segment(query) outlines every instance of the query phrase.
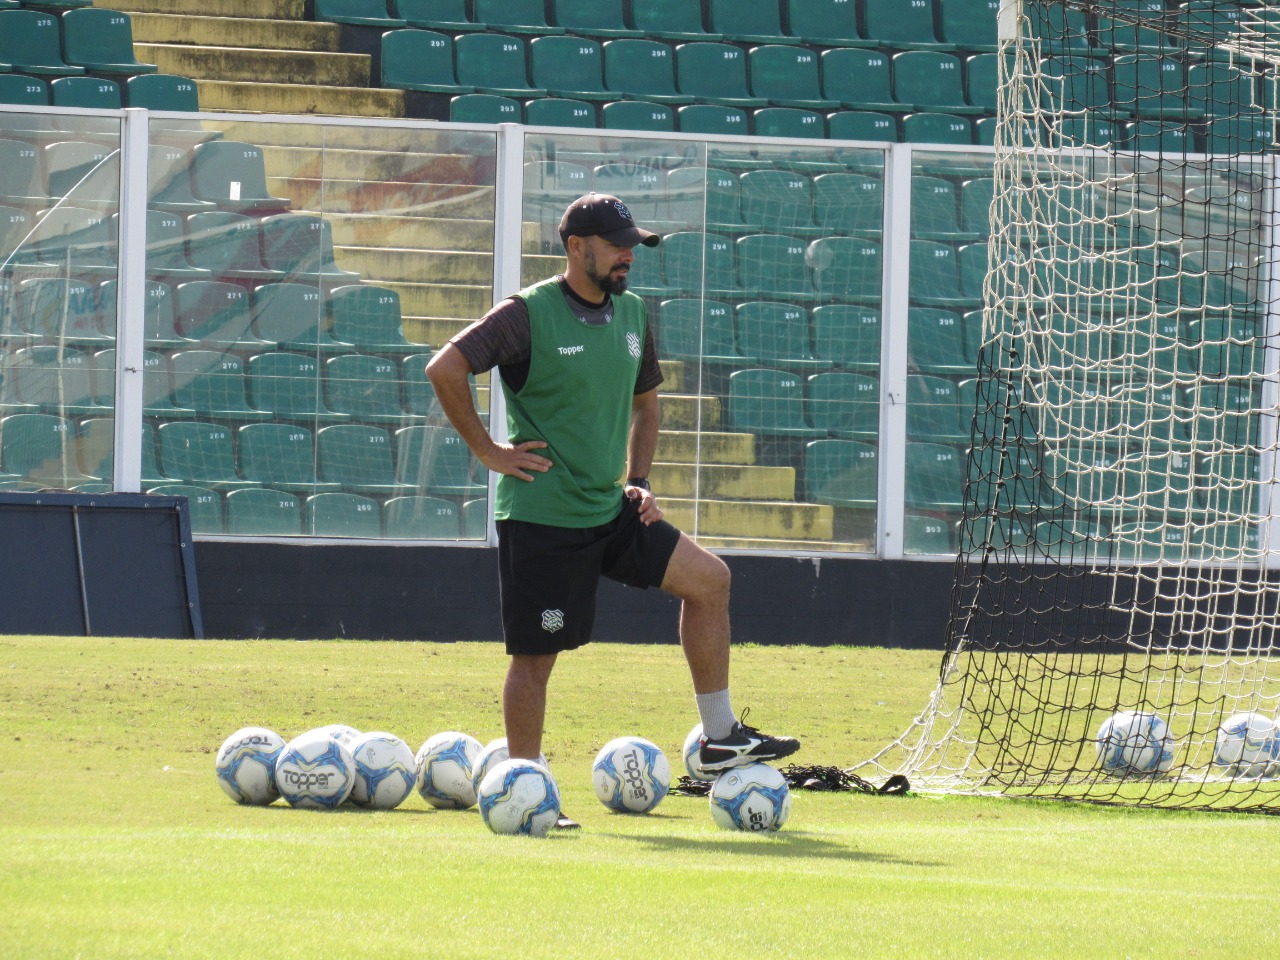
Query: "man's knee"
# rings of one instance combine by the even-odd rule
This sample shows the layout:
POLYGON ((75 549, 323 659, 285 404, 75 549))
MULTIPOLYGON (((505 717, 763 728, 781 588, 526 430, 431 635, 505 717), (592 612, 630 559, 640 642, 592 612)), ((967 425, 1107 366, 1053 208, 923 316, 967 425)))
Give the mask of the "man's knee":
POLYGON ((686 600, 709 601, 727 600, 731 584, 731 573, 726 563, 720 558, 682 537, 670 564, 662 588, 686 600))

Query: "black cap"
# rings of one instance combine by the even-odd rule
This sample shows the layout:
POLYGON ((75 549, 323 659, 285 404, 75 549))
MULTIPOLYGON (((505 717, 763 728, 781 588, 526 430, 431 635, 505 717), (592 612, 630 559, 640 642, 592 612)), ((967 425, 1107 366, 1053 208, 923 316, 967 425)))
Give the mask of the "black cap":
POLYGON ((567 239, 571 236, 599 236, 612 243, 622 246, 633 247, 638 244, 653 247, 659 245, 660 237, 656 234, 637 227, 630 212, 624 203, 616 197, 608 194, 590 193, 574 201, 566 210, 559 225, 559 231, 562 241, 567 245, 567 239))

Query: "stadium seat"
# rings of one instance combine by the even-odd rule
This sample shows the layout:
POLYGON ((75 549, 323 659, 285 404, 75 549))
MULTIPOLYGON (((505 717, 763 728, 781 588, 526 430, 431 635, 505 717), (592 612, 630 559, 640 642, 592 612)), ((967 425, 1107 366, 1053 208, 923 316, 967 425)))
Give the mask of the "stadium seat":
POLYGON ((604 104, 601 111, 602 126, 607 129, 623 129, 662 132, 671 132, 675 130, 676 116, 671 106, 665 103, 650 102, 646 100, 624 100, 604 104))
MULTIPOLYGON (((25 242, 34 224, 34 215, 27 211, 16 207, 0 205, 0 262, 12 266, 31 259, 32 254, 25 242)), ((0 299, 8 293, 8 287, 0 288, 0 299)), ((3 278, 4 285, 10 282, 7 278, 3 278)))
MULTIPOLYGON (((89 418, 81 421, 76 434, 77 462, 80 472, 94 479, 108 481, 112 480, 114 472, 115 422, 112 416, 89 418)), ((153 484, 161 481, 156 454, 154 425, 145 421, 141 426, 141 479, 144 484, 153 484)))
MULTIPOLYGON (((121 90, 119 84, 112 80, 98 77, 74 76, 54 79, 48 84, 51 106, 78 109, 120 110, 122 106, 121 90)), ((105 119, 86 117, 55 117, 52 122, 57 127, 67 129, 77 136, 95 135, 99 134, 110 137, 116 136, 119 129, 119 121, 113 118, 105 119)), ((87 10, 83 12, 100 12, 93 10, 87 10)))
POLYGON ((248 421, 269 419, 269 413, 251 407, 247 400, 243 361, 236 354, 212 350, 194 349, 175 352, 170 358, 170 368, 173 381, 172 399, 177 408, 193 411, 203 416, 230 421, 248 421))
POLYGON ((977 118, 973 125, 974 133, 974 140, 977 145, 990 147, 995 145, 995 135, 997 124, 997 118, 990 116, 977 118))
POLYGON ((167 482, 150 486, 146 492, 158 496, 182 496, 187 498, 190 524, 192 532, 198 534, 220 534, 224 532, 224 509, 222 496, 219 492, 208 487, 195 484, 177 483, 167 482))
POLYGON ((486 538, 488 529, 489 507, 486 498, 477 498, 464 502, 462 510, 462 525, 461 536, 465 539, 482 540, 486 538))
POLYGON ((960 206, 960 225, 962 230, 978 236, 990 236, 990 209, 994 196, 994 179, 990 177, 978 177, 961 182, 959 198, 960 206))
POLYGON ((325 360, 325 397, 328 408, 336 413, 346 415, 357 421, 372 423, 397 423, 407 418, 401 404, 398 364, 384 358, 363 354, 342 354, 325 360))
MULTIPOLYGON (((889 56, 880 50, 834 48, 823 52, 820 56, 823 93, 826 99, 859 111, 906 111, 912 109, 911 103, 901 104, 894 97, 892 85, 892 64, 889 56)), ((883 137, 868 138, 861 139, 887 139, 883 137)))
POLYGON ((226 533, 236 535, 280 536, 301 534, 302 505, 298 497, 286 491, 261 489, 243 489, 229 492, 225 499, 226 522, 226 533))
MULTIPOLYGON (((143 355, 143 410, 148 417, 169 416, 194 413, 194 411, 178 411, 171 399, 171 379, 167 355, 156 349, 146 349, 143 355)), ((99 350, 92 359, 92 371, 95 395, 100 406, 113 406, 115 402, 116 353, 114 349, 99 350)), ((150 476, 158 476, 157 472, 150 476)))
POLYGON ((913 307, 908 310, 908 361, 913 370, 933 374, 974 375, 977 365, 977 345, 968 341, 964 319, 957 312, 937 308, 913 307))
POLYGON ((1112 66, 1114 109, 1118 112, 1125 112, 1139 119, 1158 119, 1166 117, 1182 119, 1197 118, 1202 115, 1201 111, 1192 109, 1186 97, 1184 66, 1177 58, 1153 52, 1143 52, 1115 57, 1112 66))
POLYGON ((390 9, 396 17, 404 20, 409 26, 444 31, 453 34, 470 31, 482 31, 487 29, 487 24, 474 22, 468 15, 466 0, 391 0, 390 9))
POLYGON ((331 410, 325 403, 319 362, 316 356, 284 350, 254 355, 248 360, 247 383, 248 393, 253 407, 279 420, 298 421, 340 421, 348 418, 331 410))
POLYGON ((592 190, 593 170, 581 164, 567 161, 531 161, 524 165, 524 203, 526 219, 542 218, 551 221, 558 220, 569 203, 592 190))
POLYGON ((1056 130, 1060 138, 1062 146, 1093 146, 1097 147, 1118 146, 1124 142, 1124 133, 1119 125, 1106 118, 1091 114, 1079 117, 1066 117, 1057 124, 1056 130))
POLYGON ((460 514, 456 503, 436 497, 413 496, 391 498, 384 504, 384 518, 387 536, 402 539, 458 539, 460 532, 460 514))
POLYGON ((825 122, 822 114, 814 110, 785 107, 769 107, 756 110, 752 116, 753 134, 759 136, 798 138, 823 138, 826 134, 825 122))
POLYGON ((883 182, 880 178, 851 173, 825 173, 815 177, 813 183, 814 220, 817 227, 827 235, 849 235, 878 236, 883 230, 883 182))
POLYGON ((175 146, 162 144, 151 144, 148 149, 149 166, 148 171, 149 190, 148 197, 148 208, 156 210, 184 214, 216 209, 216 205, 211 201, 199 199, 192 193, 189 153, 175 146))
POLYGON ((815 356, 839 367, 855 370, 876 371, 880 368, 881 350, 881 317, 878 308, 851 304, 822 304, 813 310, 813 335, 815 356))
POLYGON ((903 519, 903 531, 904 553, 918 555, 942 555, 954 553, 955 548, 952 542, 951 525, 945 521, 931 516, 907 513, 903 519))
POLYGON ((1169 122, 1150 120, 1143 120, 1125 124, 1125 138, 1128 148, 1136 152, 1158 153, 1172 155, 1180 155, 1199 151, 1194 131, 1181 122, 1169 122))
POLYGON ((999 62, 996 54, 983 53, 972 57, 965 63, 965 97, 968 103, 988 114, 995 115, 997 107, 998 79, 999 62))
POLYGON ((734 326, 734 311, 725 301, 691 298, 677 298, 660 302, 655 325, 660 358, 741 366, 746 360, 737 347, 734 326))
POLYGON ((304 532, 312 536, 328 537, 379 538, 382 532, 381 507, 377 501, 367 497, 346 493, 321 493, 307 498, 304 532))
POLYGON ((187 259, 185 225, 179 214, 163 210, 149 208, 146 214, 147 234, 147 274, 164 278, 166 282, 199 279, 211 279, 211 273, 206 269, 193 266, 187 259))
POLYGON ((172 480, 193 483, 217 490, 237 489, 258 486, 254 482, 244 480, 237 471, 232 429, 221 424, 191 421, 170 421, 160 425, 157 431, 160 465, 163 476, 172 480))
POLYGON ((472 0, 473 14, 476 20, 487 24, 490 30, 510 33, 544 35, 564 33, 563 28, 551 26, 547 21, 544 0, 472 0))
POLYGON ((906 444, 904 498, 907 508, 945 512, 959 510, 963 503, 963 464, 955 446, 908 440, 906 444))
POLYGON ((323 295, 319 285, 277 282, 257 285, 251 293, 250 304, 254 333, 258 339, 273 343, 285 350, 295 350, 313 354, 346 351, 350 346, 335 341, 324 325, 323 295))
POLYGON ((318 479, 313 434, 307 427, 294 423, 248 423, 238 429, 237 436, 240 469, 244 477, 259 484, 297 493, 313 494, 324 492, 339 492, 340 484, 322 482, 318 479))
POLYGON ((778 300, 805 299, 814 297, 814 289, 811 282, 806 241, 795 236, 760 233, 740 237, 736 242, 736 258, 738 274, 737 289, 756 291, 762 296, 778 300))
POLYGON ((705 42, 689 42, 676 47, 676 73, 678 89, 681 93, 694 96, 701 104, 713 104, 734 107, 761 107, 769 105, 766 98, 751 95, 747 81, 747 56, 740 48, 727 43, 705 42))
POLYGON ((727 237, 718 233, 695 231, 676 231, 664 237, 662 244, 665 280, 670 287, 680 291, 697 295, 708 293, 734 292, 738 291, 733 242, 727 237))
POLYGON ((208 270, 215 276, 224 278, 269 279, 281 279, 281 275, 264 267, 261 260, 258 221, 245 215, 222 210, 212 210, 192 214, 187 217, 187 259, 192 266, 208 270))
POLYGON ((464 94, 450 99, 450 121, 457 123, 486 123, 523 122, 523 111, 519 101, 506 97, 484 94, 464 94))
POLYGON ((260 223, 262 263, 266 268, 288 280, 339 282, 351 283, 360 279, 359 273, 345 270, 337 265, 334 254, 331 224, 321 216, 286 213, 264 217, 260 223))
POLYGON ((748 132, 748 114, 743 110, 736 107, 713 104, 696 103, 678 108, 678 125, 681 132, 691 133, 716 134, 731 136, 745 136, 748 132))
POLYGON ((733 372, 729 378, 728 413, 728 425, 732 430, 774 436, 818 437, 826 435, 826 431, 813 427, 804 418, 803 385, 799 374, 773 369, 749 368, 733 372))
POLYGON ((262 148, 252 144, 227 140, 212 140, 198 145, 193 153, 191 170, 192 190, 197 198, 215 203, 221 208, 235 212, 252 212, 289 209, 291 200, 272 196, 266 182, 265 163, 262 148))
POLYGON ((702 41, 719 39, 719 35, 705 31, 702 19, 701 3, 690 3, 685 0, 647 0, 642 3, 633 3, 631 12, 633 26, 642 32, 644 36, 652 38, 702 41))
POLYGON ((552 22, 557 26, 573 34, 604 39, 642 37, 644 31, 628 28, 625 22, 623 0, 551 0, 552 22))
POLYGON ((50 195, 68 200, 81 206, 105 208, 114 205, 118 195, 119 156, 117 151, 98 143, 75 140, 61 140, 44 145, 42 150, 45 170, 50 195))
POLYGON ((19 330, 38 342, 91 346, 103 344, 114 339, 102 332, 94 288, 82 280, 38 277, 19 282, 14 293, 12 307, 19 330))
POLYGON ((488 32, 458 35, 454 40, 456 75, 461 85, 487 94, 510 97, 532 98, 545 96, 548 91, 529 85, 526 61, 526 45, 523 38, 488 32))
POLYGON ((863 0, 863 19, 864 35, 875 40, 880 47, 899 48, 931 47, 953 49, 953 45, 940 44, 936 35, 932 0, 863 0))
POLYGON ((60 28, 57 18, 48 13, 31 9, 11 10, 0 10, 0 62, 9 64, 15 72, 45 76, 73 76, 87 73, 83 67, 66 63, 62 57, 60 28))
POLYGON ((390 434, 382 428, 364 424, 344 423, 323 427, 316 434, 317 456, 319 475, 325 482, 338 482, 346 489, 354 492, 393 495, 414 492, 412 488, 395 480, 392 441, 390 434))
POLYGON ((813 182, 804 174, 785 170, 769 169, 748 171, 740 176, 740 188, 742 220, 748 229, 761 230, 766 229, 796 234, 816 233, 818 229, 813 222, 813 182))
POLYGON ((205 347, 219 347, 231 349, 259 349, 267 345, 252 332, 249 294, 242 286, 225 282, 196 280, 179 284, 174 290, 173 307, 176 332, 185 340, 198 342, 205 347))
POLYGON ((51 413, 61 415, 101 415, 106 409, 96 401, 89 354, 79 349, 48 344, 37 344, 21 348, 14 352, 5 368, 5 376, 10 382, 11 395, 16 402, 8 406, 25 411, 51 413))
POLYGON ((840 104, 837 100, 824 98, 820 82, 818 55, 806 48, 766 43, 751 50, 748 57, 751 94, 764 98, 776 106, 793 107, 817 110, 837 108, 840 104))
POLYGON ((959 57, 948 53, 929 50, 909 50, 894 55, 892 62, 893 89, 894 99, 900 103, 913 105, 917 111, 963 114, 981 112, 981 108, 975 108, 965 101, 963 63, 959 57))
POLYGON ((474 88, 461 86, 455 77, 453 41, 447 34, 421 29, 388 30, 381 39, 381 87, 437 93, 455 93, 474 92, 474 88))
POLYGON ((394 289, 368 284, 353 284, 333 288, 328 294, 326 308, 334 339, 367 352, 399 354, 420 351, 422 345, 409 343, 403 336, 399 295, 394 289))
POLYGON ((408 487, 435 495, 470 497, 484 496, 486 490, 486 476, 483 466, 476 460, 463 440, 452 427, 415 425, 399 429, 396 433, 396 480, 408 487))
POLYGON ((1087 14, 1084 10, 1055 4, 1034 4, 1026 9, 1032 35, 1038 38, 1044 51, 1056 55, 1072 52, 1089 53, 1094 49, 1088 26, 1087 14))
POLYGON ((1243 116, 1223 116, 1215 117, 1207 122, 1204 149, 1206 153, 1217 154, 1262 153, 1273 149, 1276 143, 1275 130, 1269 114, 1247 114, 1243 116))
POLYGON ((880 244, 876 240, 850 237, 826 237, 814 241, 809 247, 807 256, 812 272, 812 281, 815 292, 822 296, 846 302, 879 303, 882 296, 882 253, 880 244))
POLYGON ((672 219, 687 226, 700 226, 704 220, 708 227, 733 232, 743 229, 741 210, 741 185, 737 175, 713 167, 704 168, 700 165, 676 168, 667 174, 667 190, 672 219))
POLYGON ((73 422, 61 416, 45 413, 15 413, 0 419, 0 472, 44 486, 63 488, 94 479, 81 473, 76 460, 75 430, 73 422))
POLYGON ((740 349, 753 363, 788 369, 818 369, 830 366, 829 362, 815 358, 811 341, 809 310, 791 304, 772 301, 757 300, 738 304, 735 308, 735 325, 740 349))
MULTIPOLYGON (((960 260, 957 249, 949 244, 926 240, 912 240, 909 291, 912 302, 916 305, 946 307, 973 307, 981 305, 981 298, 964 289, 961 282, 960 260)), ((987 265, 983 262, 983 273, 987 265)))
POLYGON ((596 126, 596 109, 593 105, 581 100, 550 97, 541 97, 529 101, 525 108, 525 123, 531 126, 546 126, 576 128, 592 128, 596 126))
POLYGON ((644 164, 629 162, 600 164, 591 172, 595 191, 625 198, 626 204, 637 222, 650 224, 666 218, 665 176, 661 170, 644 164))
POLYGON ((967 117, 944 113, 923 112, 906 115, 902 121, 902 138, 904 142, 969 145, 973 143, 973 129, 970 121, 967 117))
POLYGON ((828 138, 835 140, 846 140, 876 142, 898 142, 900 138, 897 119, 888 113, 869 111, 841 111, 828 115, 828 138))
MULTIPOLYGON (((151 348, 174 348, 191 345, 188 341, 176 335, 173 311, 173 290, 168 284, 147 280, 146 287, 143 329, 146 345, 151 348)), ((113 279, 102 282, 99 286, 97 296, 101 330, 110 335, 114 335, 118 329, 116 304, 117 298, 117 281, 113 279)))
POLYGON ((1095 23, 1097 45, 1108 50, 1140 50, 1166 54, 1178 46, 1174 34, 1157 28, 1166 21, 1166 8, 1164 0, 1111 0, 1111 8, 1128 16, 1117 18, 1097 15, 1095 23))
POLYGON ((805 410, 807 423, 831 436, 846 439, 876 439, 879 435, 879 382, 875 377, 844 371, 829 371, 809 376, 805 392, 805 410))
POLYGON ((97 210, 68 205, 51 207, 36 223, 32 236, 34 258, 45 263, 55 264, 77 276, 114 274, 117 270, 116 239, 113 220, 97 210))
POLYGON ((946 42, 968 51, 995 51, 998 43, 997 30, 997 16, 1000 4, 998 0, 935 0, 937 7, 939 36, 946 42))
MULTIPOLYGON (((0 104, 9 104, 29 106, 49 106, 49 95, 46 80, 39 78, 0 72, 0 104)), ((43 134, 48 123, 38 116, 8 113, 0 115, 0 137, 24 137, 34 133, 43 134)))
POLYGON ((620 39, 607 42, 603 45, 604 87, 616 94, 667 104, 688 104, 693 102, 693 96, 678 92, 675 83, 675 53, 669 45, 646 39, 620 39))
POLYGON ((586 100, 611 100, 617 95, 605 90, 603 80, 603 54, 599 42, 588 38, 564 36, 541 36, 529 42, 530 75, 534 86, 545 89, 554 96, 586 100))
POLYGON ((134 55, 131 17, 127 14, 116 10, 87 7, 67 11, 61 15, 62 47, 65 62, 82 67, 93 74, 122 75, 130 76, 157 73, 157 65, 139 62, 134 55))
POLYGON ((875 509, 877 501, 879 461, 877 448, 873 444, 841 439, 820 439, 806 444, 804 461, 805 499, 810 502, 855 509, 875 509))
POLYGON ((788 22, 790 35, 811 46, 826 47, 874 45, 874 41, 867 40, 861 33, 858 24, 857 5, 846 0, 788 0, 788 22))
POLYGON ((157 111, 184 112, 194 113, 199 111, 199 96, 197 84, 193 79, 180 75, 153 73, 128 77, 124 86, 124 97, 126 106, 157 111))
POLYGON ((437 415, 441 412, 436 399, 434 388, 427 377, 425 369, 432 356, 430 352, 407 355, 400 361, 400 379, 403 389, 403 401, 405 411, 412 416, 421 417, 437 415))
POLYGON ((386 0, 314 0, 314 20, 354 25, 380 27, 390 29, 407 26, 406 21, 389 15, 386 0))
POLYGON ((963 410, 956 381, 942 377, 920 374, 910 374, 907 379, 907 438, 911 440, 958 444, 970 440, 973 409, 963 410))
POLYGON ((752 3, 745 4, 735 0, 707 0, 706 9, 710 30, 721 35, 727 40, 738 43, 761 44, 798 43, 796 39, 785 34, 782 28, 782 18, 778 0, 756 0, 752 3))
POLYGON ((1227 63, 1207 62, 1191 64, 1187 69, 1188 105, 1208 117, 1231 117, 1242 113, 1255 114, 1262 112, 1262 104, 1254 74, 1227 63))

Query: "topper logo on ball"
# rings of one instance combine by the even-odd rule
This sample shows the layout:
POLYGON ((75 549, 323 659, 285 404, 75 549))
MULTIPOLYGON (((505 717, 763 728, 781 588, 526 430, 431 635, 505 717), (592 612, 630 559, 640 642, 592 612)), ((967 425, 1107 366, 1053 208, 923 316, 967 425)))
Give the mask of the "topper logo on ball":
POLYGON ((649 795, 641 770, 640 755, 638 751, 633 750, 626 754, 622 773, 635 799, 643 801, 648 799, 649 795))

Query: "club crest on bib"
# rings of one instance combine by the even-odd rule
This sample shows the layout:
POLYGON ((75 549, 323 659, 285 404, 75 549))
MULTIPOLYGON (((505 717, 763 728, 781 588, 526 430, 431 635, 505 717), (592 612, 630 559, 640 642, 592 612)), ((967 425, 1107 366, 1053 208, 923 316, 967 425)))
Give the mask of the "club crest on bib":
POLYGON ((641 342, 639 336, 634 332, 628 332, 626 336, 627 344, 630 355, 635 359, 640 359, 642 352, 641 342))

